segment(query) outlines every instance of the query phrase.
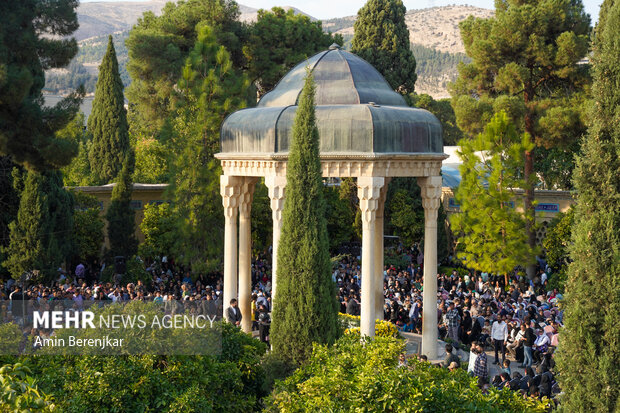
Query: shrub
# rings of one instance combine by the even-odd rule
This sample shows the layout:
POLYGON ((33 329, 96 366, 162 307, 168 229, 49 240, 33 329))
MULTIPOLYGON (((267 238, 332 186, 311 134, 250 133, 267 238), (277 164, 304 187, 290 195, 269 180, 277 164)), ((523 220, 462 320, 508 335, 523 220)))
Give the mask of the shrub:
POLYGON ((305 412, 310 411, 387 411, 402 412, 425 411, 475 411, 498 412, 546 411, 547 402, 524 398, 517 392, 507 389, 499 390, 492 388, 485 396, 476 384, 476 380, 461 369, 453 372, 411 359, 409 368, 397 368, 397 358, 404 350, 404 342, 398 339, 381 337, 361 340, 353 335, 345 335, 332 346, 315 345, 310 359, 285 381, 277 383, 274 391, 267 401, 267 411, 305 412))
POLYGON ((35 379, 31 376, 32 372, 29 368, 20 363, 12 365, 6 365, 0 368, 0 385, 2 388, 0 395, 0 412, 51 412, 54 408, 53 400, 50 396, 39 390, 35 379))

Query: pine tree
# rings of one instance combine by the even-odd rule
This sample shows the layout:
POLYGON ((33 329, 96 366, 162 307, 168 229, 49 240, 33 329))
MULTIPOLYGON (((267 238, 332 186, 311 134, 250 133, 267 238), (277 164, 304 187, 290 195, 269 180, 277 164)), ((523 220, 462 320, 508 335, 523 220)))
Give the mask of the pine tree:
POLYGON ((337 316, 338 312, 335 285, 332 280, 328 237, 322 183, 322 173, 319 156, 319 138, 314 109, 314 81, 309 72, 301 95, 293 127, 293 140, 288 159, 286 200, 283 215, 283 224, 278 255, 277 295, 274 304, 271 338, 274 352, 284 358, 299 364, 308 359, 312 351, 312 342, 333 343, 339 332, 337 316))
MULTIPOLYGON (((496 2, 495 16, 487 19, 470 17, 459 24, 466 53, 473 61, 469 64, 460 64, 458 78, 451 87, 452 101, 458 126, 472 137, 481 132, 496 112, 505 110, 519 131, 526 131, 538 147, 526 152, 522 168, 525 179, 525 205, 530 217, 534 216, 534 186, 537 176, 542 176, 549 186, 554 183, 548 181, 549 175, 543 168, 565 161, 560 168, 571 169, 571 145, 584 131, 582 103, 585 99, 583 91, 588 85, 587 66, 577 63, 587 55, 590 21, 580 0, 507 0, 496 2), (547 156, 556 155, 555 162, 534 164, 535 152, 545 151, 545 148, 556 148, 547 156), (569 150, 568 156, 559 156, 569 150)), ((536 247, 535 223, 528 219, 526 226, 530 248, 536 247)), ((534 266, 529 266, 528 275, 533 276, 534 266)))
POLYGON ((21 0, 17 2, 5 1, 0 2, 0 155, 10 155, 15 163, 41 171, 48 168, 57 168, 67 165, 77 153, 77 145, 56 137, 55 133, 71 121, 77 112, 83 95, 82 89, 64 99, 54 107, 43 107, 42 92, 45 82, 44 70, 66 67, 78 51, 77 41, 69 37, 78 27, 78 20, 75 10, 78 4, 78 0, 21 0))
POLYGON ((99 68, 99 74, 91 113, 88 119, 88 130, 92 137, 92 144, 89 155, 91 175, 94 184, 107 184, 116 178, 121 170, 125 158, 130 147, 126 110, 124 104, 123 86, 120 76, 112 36, 110 35, 106 53, 99 68))
POLYGON ((132 183, 131 178, 133 171, 134 160, 132 151, 130 151, 123 163, 122 170, 118 176, 116 184, 113 189, 111 197, 111 203, 106 215, 106 219, 108 223, 107 231, 110 244, 110 256, 119 256, 132 257, 137 251, 138 242, 135 236, 135 211, 131 208, 132 183))
POLYGON ((604 0, 595 34, 592 60, 593 64, 593 88, 592 123, 582 145, 582 155, 577 158, 574 180, 577 191, 577 200, 575 208, 575 225, 573 229, 566 293, 562 306, 565 310, 564 327, 560 332, 557 360, 560 384, 565 394, 561 406, 567 411, 617 412, 620 407, 619 393, 620 371, 618 363, 620 356, 620 175, 620 63, 620 0, 604 0))
POLYGON ((416 72, 416 61, 410 48, 409 31, 405 22, 406 9, 401 0, 368 0, 366 4, 358 11, 358 15, 354 25, 354 36, 352 42, 352 52, 369 62, 381 73, 393 89, 404 95, 413 92, 417 77, 416 72))
POLYGON ((534 147, 526 133, 520 137, 504 112, 496 114, 486 127, 485 131, 472 140, 466 138, 461 140, 459 154, 463 161, 460 168, 461 181, 454 196, 460 205, 460 212, 451 216, 451 227, 458 240, 458 255, 471 269, 508 275, 517 265, 529 264, 534 254, 527 243, 524 214, 516 210, 523 199, 514 193, 514 188, 520 188, 524 185, 517 168, 522 164, 524 152, 534 147))
POLYGON ((219 44, 211 27, 202 25, 198 29, 198 38, 182 72, 182 77, 178 84, 173 121, 175 156, 170 188, 174 207, 174 214, 177 218, 176 257, 195 271, 212 271, 221 266, 224 221, 219 186, 220 167, 213 155, 218 151, 220 126, 227 115, 245 106, 245 97, 249 83, 246 77, 234 70, 230 55, 226 49, 219 44))

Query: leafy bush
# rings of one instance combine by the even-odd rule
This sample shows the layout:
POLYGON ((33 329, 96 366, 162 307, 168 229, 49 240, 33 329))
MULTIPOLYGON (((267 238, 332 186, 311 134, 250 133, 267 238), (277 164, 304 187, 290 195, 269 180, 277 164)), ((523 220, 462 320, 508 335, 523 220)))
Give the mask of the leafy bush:
POLYGON ((360 341, 358 337, 346 334, 333 346, 315 345, 311 358, 289 378, 276 384, 276 388, 267 401, 267 410, 292 412, 323 411, 388 411, 399 412, 430 411, 541 412, 546 411, 546 402, 521 397, 520 393, 507 390, 490 389, 486 395, 477 387, 476 380, 461 369, 455 372, 432 366, 428 363, 411 360, 409 368, 397 368, 397 358, 404 350, 404 341, 393 338, 378 338, 360 341))
POLYGON ((0 412, 51 412, 54 408, 53 400, 50 396, 39 390, 35 379, 31 376, 32 372, 29 368, 20 363, 12 365, 6 365, 0 368, 0 385, 2 389, 0 396, 0 412))
POLYGON ((223 411, 251 411, 257 409, 263 392, 264 371, 259 364, 267 346, 225 322, 222 331, 222 353, 218 356, 173 356, 151 355, 103 356, 33 356, 25 359, 44 391, 55 396, 58 408, 67 412, 113 412, 124 411, 131 412, 154 411, 188 412, 223 411))
MULTIPOLYGON (((393 324, 387 321, 383 320, 376 320, 375 329, 375 335, 378 337, 398 337, 399 333, 397 327, 393 324)), ((344 332, 346 335, 350 335, 360 337, 361 332, 359 327, 353 327, 345 330, 344 332)))

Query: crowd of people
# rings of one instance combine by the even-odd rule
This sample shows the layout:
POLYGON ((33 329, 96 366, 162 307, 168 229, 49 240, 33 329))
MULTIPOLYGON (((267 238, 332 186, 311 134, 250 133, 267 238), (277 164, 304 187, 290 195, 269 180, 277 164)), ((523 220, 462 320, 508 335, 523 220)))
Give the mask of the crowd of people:
MULTIPOLYGON (((468 349, 470 354, 468 370, 479 379, 481 387, 491 385, 519 390, 536 397, 550 396, 558 391, 553 372, 553 352, 558 343, 558 332, 562 324, 562 312, 556 305, 561 296, 557 290, 548 291, 548 275, 542 268, 532 281, 519 272, 506 276, 457 269, 437 274, 437 325, 440 338, 450 343, 450 350, 443 364, 445 368, 454 368, 461 363, 452 352, 455 348, 468 349), (493 362, 502 371, 495 377, 489 377, 486 350, 492 350, 493 362), (525 375, 511 371, 511 361, 525 369, 525 375)), ((100 281, 101 269, 79 264, 72 273, 59 271, 58 279, 49 285, 32 283, 23 290, 19 282, 9 280, 0 286, 0 297, 11 302, 24 299, 38 301, 67 300, 79 308, 84 301, 93 300, 127 301, 134 300, 168 301, 175 300, 204 301, 201 305, 210 313, 241 326, 242 317, 236 302, 223 303, 223 281, 221 275, 192 274, 188 269, 176 264, 173 259, 163 257, 156 261, 144 264, 149 279, 125 283, 120 275, 107 282, 100 281)), ((384 319, 393 323, 403 332, 422 333, 423 254, 417 247, 407 248, 400 246, 393 253, 406 259, 406 265, 397 267, 388 265, 384 269, 384 319)), ((252 262, 252 282, 251 323, 261 340, 268 342, 271 305, 271 274, 270 253, 255 256, 252 262)), ((360 315, 361 269, 359 257, 345 256, 336 264, 332 277, 337 286, 341 313, 360 315)), ((10 308, 3 306, 1 315, 5 321, 18 320, 23 316, 17 306, 10 308)))

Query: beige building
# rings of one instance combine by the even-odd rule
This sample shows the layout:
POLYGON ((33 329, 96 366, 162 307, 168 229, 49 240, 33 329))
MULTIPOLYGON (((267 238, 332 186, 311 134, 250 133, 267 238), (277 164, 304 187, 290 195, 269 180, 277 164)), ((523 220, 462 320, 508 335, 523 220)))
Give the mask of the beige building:
MULTIPOLYGON (((148 184, 134 183, 133 188, 131 205, 135 212, 136 236, 140 242, 144 242, 144 236, 140 230, 140 224, 144 217, 144 207, 151 203, 160 203, 167 202, 164 195, 167 184, 148 184)), ((109 184, 98 186, 83 186, 70 188, 74 191, 82 192, 96 197, 99 202, 101 214, 104 217, 110 205, 112 190, 115 184, 109 184)), ((109 248, 109 241, 106 230, 104 237, 105 246, 109 248)))

